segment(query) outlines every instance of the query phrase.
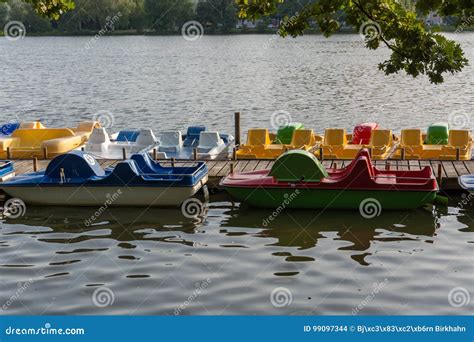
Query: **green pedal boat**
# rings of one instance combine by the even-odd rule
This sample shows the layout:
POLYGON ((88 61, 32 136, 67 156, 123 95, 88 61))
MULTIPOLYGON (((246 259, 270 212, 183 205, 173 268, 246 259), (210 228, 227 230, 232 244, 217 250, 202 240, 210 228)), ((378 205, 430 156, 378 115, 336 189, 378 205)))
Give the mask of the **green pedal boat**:
POLYGON ((221 185, 237 200, 256 207, 271 208, 323 209, 361 209, 375 210, 389 209, 393 210, 417 208, 427 203, 433 203, 438 191, 438 184, 430 166, 418 171, 377 170, 373 165, 368 150, 361 150, 356 158, 346 168, 326 170, 314 155, 305 151, 293 150, 284 154, 277 159, 271 169, 251 172, 231 174, 221 181, 221 185))

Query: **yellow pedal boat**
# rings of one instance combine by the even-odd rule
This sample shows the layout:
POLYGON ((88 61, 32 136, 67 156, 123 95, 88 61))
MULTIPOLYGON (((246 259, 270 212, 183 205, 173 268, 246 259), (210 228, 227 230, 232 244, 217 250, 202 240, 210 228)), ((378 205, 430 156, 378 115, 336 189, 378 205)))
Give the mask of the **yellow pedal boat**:
POLYGON ((314 153, 320 159, 321 150, 325 159, 340 159, 349 160, 354 159, 361 150, 365 148, 371 150, 372 159, 377 160, 383 160, 388 159, 395 149, 398 142, 398 138, 392 134, 392 131, 387 129, 379 129, 378 124, 374 123, 365 123, 357 125, 354 129, 353 134, 347 134, 345 129, 339 129, 331 128, 325 130, 324 138, 318 149, 314 153))
POLYGON ((391 158, 395 159, 422 160, 471 160, 471 150, 473 146, 470 130, 466 129, 450 129, 447 123, 435 123, 430 126, 426 134, 422 133, 421 129, 403 129, 401 132, 401 143, 391 158))
POLYGON ((79 123, 76 128, 46 128, 40 123, 28 123, 14 131, 9 137, 0 137, 0 158, 25 159, 36 157, 42 158, 44 157, 49 158, 68 152, 81 146, 86 143, 94 128, 101 128, 98 122, 89 121, 79 123))
POLYGON ((280 143, 280 140, 277 135, 269 133, 268 129, 249 129, 247 136, 247 140, 246 144, 240 146, 236 152, 236 157, 239 159, 275 159, 285 152, 289 150, 299 149, 308 151, 312 150, 322 141, 322 137, 315 135, 313 130, 299 128, 292 131, 291 136, 286 138, 291 140, 282 141, 290 143, 280 143))

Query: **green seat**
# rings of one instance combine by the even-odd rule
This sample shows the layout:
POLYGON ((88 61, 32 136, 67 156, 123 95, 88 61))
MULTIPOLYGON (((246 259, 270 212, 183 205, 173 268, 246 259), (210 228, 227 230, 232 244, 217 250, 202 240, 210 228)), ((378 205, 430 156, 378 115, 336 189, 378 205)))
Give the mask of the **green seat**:
POLYGON ((430 145, 444 145, 448 144, 449 130, 449 124, 447 123, 434 123, 428 127, 426 138, 424 143, 430 145))
POLYGON ((278 144, 291 144, 292 139, 293 135, 293 132, 298 129, 303 129, 304 125, 300 123, 291 123, 287 125, 279 127, 279 128, 277 132, 276 139, 273 143, 278 144))

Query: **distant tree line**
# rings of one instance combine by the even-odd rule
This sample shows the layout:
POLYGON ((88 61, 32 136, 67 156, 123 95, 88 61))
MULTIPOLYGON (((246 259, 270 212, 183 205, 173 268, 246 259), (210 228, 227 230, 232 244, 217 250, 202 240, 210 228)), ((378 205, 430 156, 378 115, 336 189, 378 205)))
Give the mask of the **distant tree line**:
POLYGON ((110 26, 111 18, 119 18, 113 21, 113 27, 107 27, 116 31, 157 32, 171 33, 179 31, 182 25, 188 21, 193 20, 199 21, 208 30, 213 30, 225 32, 234 28, 237 22, 237 5, 235 0, 206 0, 202 1, 188 0, 74 0, 75 8, 61 15, 57 21, 37 14, 31 4, 20 0, 9 0, 0 3, 0 31, 8 21, 19 21, 24 24, 27 32, 34 33, 48 32, 81 33, 87 33, 99 31, 106 26, 110 26))

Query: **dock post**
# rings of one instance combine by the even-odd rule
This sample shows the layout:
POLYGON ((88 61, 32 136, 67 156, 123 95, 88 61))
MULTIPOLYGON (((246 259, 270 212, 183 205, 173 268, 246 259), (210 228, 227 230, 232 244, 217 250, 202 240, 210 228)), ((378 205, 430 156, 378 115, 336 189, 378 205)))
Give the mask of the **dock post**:
POLYGON ((38 171, 38 159, 37 157, 33 157, 33 171, 36 172, 38 171))
POLYGON ((438 183, 439 187, 441 185, 443 176, 442 175, 442 165, 441 163, 439 164, 438 165, 437 175, 438 179, 438 183))
POLYGON ((321 146, 319 149, 320 159, 321 161, 324 160, 323 149, 321 146))
POLYGON ((10 147, 7 147, 7 159, 11 159, 11 152, 10 147))
POLYGON ((230 173, 231 175, 234 174, 234 164, 232 163, 230 163, 230 173))
POLYGON ((241 142, 241 113, 239 112, 235 112, 234 118, 235 120, 235 144, 236 146, 240 146, 241 142))
POLYGON ((83 147, 85 146, 81 147, 81 151, 85 151, 85 147, 83 147))
POLYGON ((369 157, 372 158, 372 149, 370 146, 368 149, 369 157))
POLYGON ((198 153, 197 148, 194 148, 193 151, 193 159, 196 160, 198 159, 198 153))
POLYGON ((386 171, 390 171, 391 165, 390 166, 390 162, 387 161, 385 167, 385 169, 386 171))
POLYGON ((171 158, 171 166, 174 167, 175 167, 175 158, 171 158))
POLYGON ((334 162, 333 169, 337 169, 338 167, 337 162, 334 162))
POLYGON ((43 147, 43 155, 44 159, 48 159, 48 154, 46 146, 44 149, 43 147))
POLYGON ((459 161, 460 159, 460 148, 458 148, 460 147, 456 148, 456 161, 459 161))
POLYGON ((233 161, 237 160, 237 149, 235 146, 233 149, 232 156, 232 160, 235 160, 233 161))
POLYGON ((157 159, 157 150, 155 147, 153 150, 153 160, 156 161, 157 159))
POLYGON ((123 160, 126 160, 127 159, 127 155, 126 150, 125 148, 122 148, 122 154, 123 160))
POLYGON ((401 151, 401 160, 405 160, 405 155, 406 153, 405 148, 402 148, 401 151))

